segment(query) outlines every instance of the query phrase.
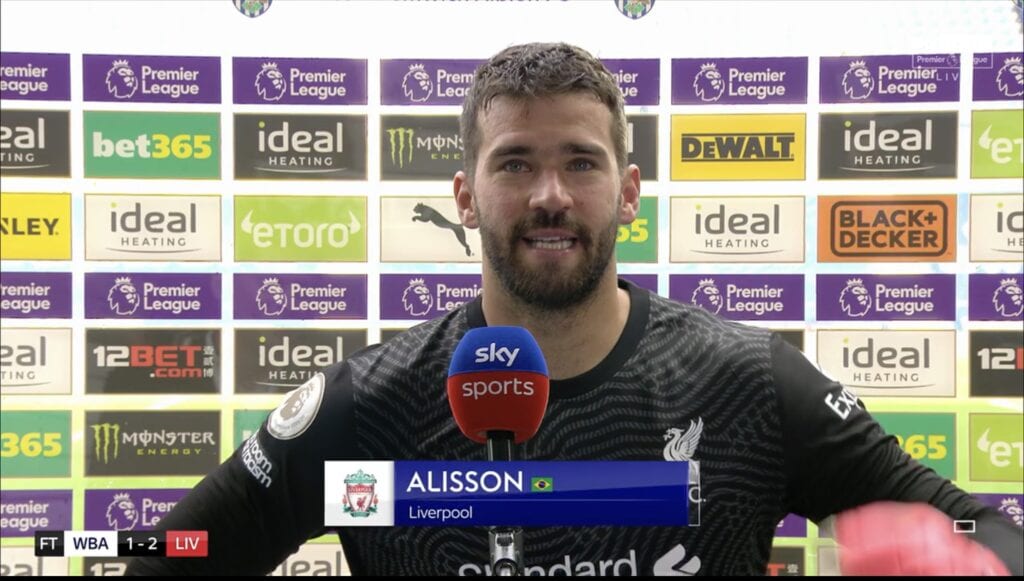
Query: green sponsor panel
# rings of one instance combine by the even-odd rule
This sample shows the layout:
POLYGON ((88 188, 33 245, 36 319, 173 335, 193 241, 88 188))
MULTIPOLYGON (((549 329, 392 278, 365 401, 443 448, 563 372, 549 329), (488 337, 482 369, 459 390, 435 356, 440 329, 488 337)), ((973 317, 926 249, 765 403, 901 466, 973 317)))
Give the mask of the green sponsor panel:
POLYGON ((970 436, 969 449, 971 479, 978 481, 1009 482, 1024 483, 1024 420, 1020 414, 970 414, 969 430, 970 436))
POLYGON ((956 479, 956 470, 955 415, 943 413, 877 413, 873 416, 880 423, 887 433, 896 436, 901 448, 913 458, 933 469, 939 474, 952 480, 956 479))
POLYGON ((13 411, 0 413, 0 473, 4 478, 13 477, 70 477, 70 411, 13 411))
POLYGON ((641 196, 640 210, 636 219, 630 225, 620 225, 618 229, 616 249, 617 257, 619 262, 634 263, 657 263, 658 198, 653 196, 641 196))
POLYGON ((185 179, 218 179, 220 175, 220 128, 219 113, 122 112, 84 111, 83 148, 85 159, 85 176, 96 178, 162 178, 185 179))
POLYGON ((973 111, 971 130, 971 178, 1024 178, 1024 109, 993 111, 973 111))
POLYGON ((235 261, 354 262, 365 262, 367 253, 366 232, 366 198, 334 196, 235 196, 235 261))
POLYGON ((272 410, 235 410, 234 415, 234 428, 233 432, 234 436, 232 448, 236 449, 247 439, 258 431, 263 422, 272 410))

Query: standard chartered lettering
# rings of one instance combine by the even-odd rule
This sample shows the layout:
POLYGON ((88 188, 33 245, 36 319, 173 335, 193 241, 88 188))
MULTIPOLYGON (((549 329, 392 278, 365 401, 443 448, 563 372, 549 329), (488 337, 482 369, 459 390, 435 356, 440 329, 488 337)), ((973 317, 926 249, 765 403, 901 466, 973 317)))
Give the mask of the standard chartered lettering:
MULTIPOLYGON (((590 561, 580 560, 573 560, 572 556, 565 555, 563 561, 553 565, 534 565, 525 567, 524 576, 637 576, 639 571, 635 549, 630 549, 628 557, 617 560, 613 558, 590 561)), ((476 565, 470 562, 459 567, 458 576, 482 575, 492 576, 492 570, 489 564, 476 565)))
POLYGON ((524 492, 524 476, 522 471, 501 471, 491 470, 480 472, 473 470, 466 471, 456 470, 440 470, 436 472, 428 469, 423 475, 420 471, 415 471, 410 479, 405 492, 436 493, 499 493, 524 492))

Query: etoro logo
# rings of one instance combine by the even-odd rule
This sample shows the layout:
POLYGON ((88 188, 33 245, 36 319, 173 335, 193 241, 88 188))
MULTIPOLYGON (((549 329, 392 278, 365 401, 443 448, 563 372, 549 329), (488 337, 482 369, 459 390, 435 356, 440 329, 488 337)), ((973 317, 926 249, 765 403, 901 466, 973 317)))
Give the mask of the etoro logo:
POLYGON ((1024 468, 1024 424, 1020 420, 1020 414, 970 414, 970 431, 972 443, 971 458, 971 480, 1002 482, 1019 482, 1024 468))
POLYGON ((257 75, 254 83, 259 97, 268 102, 278 101, 285 93, 287 85, 285 78, 279 69, 277 63, 269 62, 262 65, 260 71, 257 75))
POLYGON ((366 237, 363 226, 366 214, 365 199, 360 197, 292 196, 237 196, 235 200, 236 225, 235 232, 235 258, 240 261, 254 260, 259 261, 277 260, 296 261, 364 261, 366 253, 366 237))
POLYGON ((1024 109, 972 111, 972 178, 1024 178, 1024 109))
POLYGON ((423 64, 412 64, 402 80, 402 85, 403 93, 410 101, 418 103, 427 101, 433 93, 433 82, 429 74, 425 69, 423 64))
POLYGON ((714 62, 702 65, 694 80, 693 85, 696 94, 702 101, 709 102, 717 102, 724 92, 725 88, 725 82, 715 63, 714 62))
POLYGON ((107 91, 114 97, 118 99, 129 99, 135 94, 139 87, 139 80, 134 70, 129 64, 128 60, 115 60, 112 64, 106 75, 105 80, 107 91))
POLYGON ((848 69, 844 74, 842 80, 843 91, 849 98, 857 100, 864 100, 871 96, 874 90, 875 84, 873 76, 863 60, 851 62, 848 69))

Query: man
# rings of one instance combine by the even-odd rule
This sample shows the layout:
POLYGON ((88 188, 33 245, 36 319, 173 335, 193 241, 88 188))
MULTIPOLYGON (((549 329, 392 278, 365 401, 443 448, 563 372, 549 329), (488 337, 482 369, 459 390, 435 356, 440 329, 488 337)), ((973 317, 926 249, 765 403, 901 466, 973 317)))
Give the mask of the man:
MULTIPOLYGON (((545 420, 522 454, 528 459, 699 460, 703 499, 700 527, 551 527, 525 530, 526 574, 572 573, 693 574, 765 574, 777 522, 791 511, 817 520, 880 499, 927 502, 956 518, 978 519, 979 539, 993 547, 1015 572, 1020 572, 1018 529, 903 453, 841 386, 825 378, 796 350, 767 331, 726 322, 699 309, 669 301, 618 279, 613 258, 617 227, 637 217, 640 171, 626 162, 626 125, 621 94, 609 72, 587 52, 564 44, 532 44, 505 49, 478 70, 461 118, 466 168, 454 178, 455 200, 463 225, 482 231, 483 299, 356 354, 299 388, 227 462, 205 479, 160 523, 163 529, 208 529, 211 556, 206 559, 141 559, 130 564, 129 573, 267 573, 308 539, 323 533, 323 461, 346 459, 484 459, 484 448, 465 438, 452 419, 445 388, 446 371, 456 344, 469 328, 487 325, 525 326, 541 345, 553 382, 545 420), (685 430, 689 445, 679 446, 672 441, 685 430)), ((464 575, 487 572, 487 533, 482 528, 341 528, 338 533, 354 574, 464 575)), ((938 544, 948 548, 960 542, 979 550, 974 569, 998 571, 999 561, 979 544, 952 536, 951 528, 938 544)), ((865 540, 860 557, 882 549, 865 540)))

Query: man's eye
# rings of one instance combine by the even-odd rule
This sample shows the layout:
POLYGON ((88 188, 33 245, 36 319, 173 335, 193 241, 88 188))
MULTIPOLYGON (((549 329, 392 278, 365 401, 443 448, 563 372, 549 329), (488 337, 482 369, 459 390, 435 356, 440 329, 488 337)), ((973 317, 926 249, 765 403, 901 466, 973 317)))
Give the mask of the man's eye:
POLYGON ((512 173, 520 173, 526 171, 527 167, 525 163, 519 160, 509 160, 503 164, 502 168, 504 172, 505 171, 512 173))
POLYGON ((595 165, 589 160, 583 159, 578 159, 580 160, 575 160, 570 163, 570 169, 573 171, 585 171, 589 170, 594 169, 595 165))

